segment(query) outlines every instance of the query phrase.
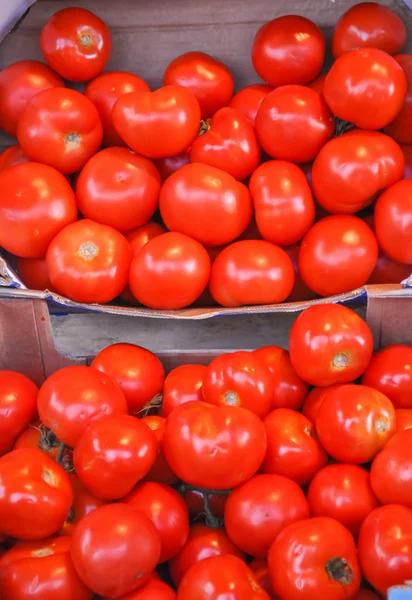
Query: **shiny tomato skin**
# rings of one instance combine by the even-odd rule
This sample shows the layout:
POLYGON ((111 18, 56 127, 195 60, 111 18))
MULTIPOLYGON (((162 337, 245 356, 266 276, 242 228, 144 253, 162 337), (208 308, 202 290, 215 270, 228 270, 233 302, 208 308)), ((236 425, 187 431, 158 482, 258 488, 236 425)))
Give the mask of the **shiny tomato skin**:
POLYGON ((0 158, 0 172, 7 168, 26 162, 30 160, 23 152, 18 144, 16 144, 9 147, 1 153, 0 158))
POLYGON ((98 151, 101 145, 103 133, 102 125, 97 110, 91 101, 83 95, 76 91, 64 88, 52 88, 37 94, 24 109, 18 122, 17 137, 23 151, 30 159, 52 166, 64 174, 69 174, 77 172, 84 166, 88 159, 98 151))
POLYGON ((382 252, 380 252, 376 266, 371 275, 368 281, 368 285, 393 284, 398 284, 409 277, 411 273, 411 267, 407 264, 394 261, 388 257, 382 252))
POLYGON ((57 233, 67 225, 75 221, 78 213, 74 194, 69 184, 63 176, 51 167, 37 163, 28 162, 19 164, 0 172, 0 245, 6 250, 18 256, 26 258, 39 258, 44 256, 50 243, 57 233))
POLYGON ((363 376, 362 383, 378 390, 389 398, 396 409, 401 408, 405 409, 412 408, 412 346, 404 344, 392 344, 374 354, 370 363, 363 376))
POLYGON ((254 413, 240 407, 216 406, 201 402, 190 402, 178 407, 170 414, 167 420, 163 443, 166 460, 177 475, 185 482, 198 487, 216 489, 230 489, 250 479, 259 468, 266 452, 266 433, 262 422, 254 413))
POLYGON ((148 84, 138 76, 127 72, 117 71, 111 72, 103 73, 91 81, 87 86, 84 92, 85 96, 96 106, 103 128, 103 146, 107 147, 114 146, 124 146, 126 145, 115 129, 112 119, 112 110, 118 98, 127 93, 138 91, 150 91, 148 84))
POLYGON ((69 366, 54 372, 45 382, 40 389, 38 397, 38 409, 39 415, 44 424, 52 430, 60 441, 74 448, 81 436, 92 421, 128 413, 125 396, 119 386, 107 375, 89 367, 83 366, 69 366))
POLYGON ((207 371, 207 367, 199 364, 188 364, 186 365, 181 365, 172 370, 166 377, 164 382, 162 404, 162 416, 168 417, 174 408, 187 402, 203 400, 203 381, 207 371))
POLYGON ((56 291, 49 278, 47 271, 46 262, 44 257, 34 258, 23 258, 19 257, 17 260, 17 272, 24 284, 28 289, 41 290, 48 290, 52 292, 56 291))
POLYGON ((116 503, 103 506, 90 513, 83 518, 74 530, 72 538, 71 555, 76 571, 84 583, 95 593, 112 598, 130 593, 139 588, 148 580, 158 561, 160 554, 160 538, 153 524, 145 515, 122 503, 116 503))
POLYGON ((34 448, 22 448, 12 451, 0 458, 0 529, 2 533, 21 539, 33 540, 45 538, 55 533, 64 523, 72 502, 73 494, 68 476, 63 469, 44 453, 34 448))
POLYGON ((288 245, 296 243, 307 233, 315 218, 315 206, 310 188, 305 176, 299 167, 291 163, 279 160, 262 163, 254 172, 250 180, 249 187, 253 201, 257 225, 260 233, 264 239, 275 244, 288 245))
POLYGON ((303 404, 302 408, 302 412, 305 417, 315 426, 318 413, 321 405, 326 395, 329 390, 339 386, 339 384, 334 385, 323 387, 316 387, 311 390, 307 396, 303 404))
POLYGON ((177 597, 173 590, 165 583, 152 577, 140 588, 135 591, 117 598, 117 600, 176 600, 177 597))
POLYGON ((225 248, 218 256, 212 266, 210 282, 210 290, 213 297, 220 305, 227 307, 233 307, 256 304, 274 304, 282 302, 287 298, 292 290, 294 282, 294 270, 292 262, 284 250, 278 246, 263 240, 243 240, 234 243, 225 248))
POLYGON ((161 225, 154 221, 149 220, 143 225, 126 233, 125 236, 131 246, 133 258, 137 254, 146 243, 153 238, 166 232, 165 228, 161 225))
POLYGON ((306 85, 320 94, 324 93, 323 92, 324 84, 327 74, 328 73, 322 73, 311 82, 306 85))
POLYGON ((326 517, 317 517, 292 524, 285 528, 275 541, 270 550, 268 559, 274 591, 283 599, 291 600, 298 597, 307 600, 318 598, 324 598, 330 600, 339 600, 353 597, 360 587, 361 577, 355 542, 350 532, 339 522, 326 517))
POLYGON ((87 81, 94 78, 102 72, 110 56, 111 50, 111 36, 108 27, 98 16, 83 8, 69 7, 54 13, 44 26, 40 35, 40 48, 47 63, 66 80, 78 82, 87 81))
POLYGON ((81 520, 85 516, 94 510, 106 504, 106 501, 93 495, 88 489, 80 480, 76 474, 70 473, 68 474, 73 491, 73 501, 69 513, 63 526, 61 529, 61 534, 67 536, 71 536, 76 526, 81 520))
POLYGON ((249 567, 254 574, 259 584, 266 592, 271 600, 278 600, 278 597, 274 593, 272 585, 271 580, 268 563, 266 559, 254 559, 250 564, 249 562, 249 567))
POLYGON ((155 159, 154 162, 158 170, 160 175, 163 182, 171 175, 184 166, 190 163, 190 148, 177 155, 158 159, 155 159))
POLYGON ((396 422, 397 432, 412 428, 412 409, 398 409, 395 411, 396 415, 396 422))
POLYGON ((263 25, 256 33, 252 49, 252 59, 253 65, 259 76, 272 87, 277 87, 292 84, 306 84, 315 78, 319 73, 323 64, 326 43, 321 30, 311 21, 303 17, 295 15, 289 15, 277 18, 263 25))
POLYGON ((332 137, 334 130, 334 118, 322 95, 315 91, 303 85, 285 85, 270 92, 263 101, 256 116, 255 127, 259 142, 265 152, 274 158, 297 163, 305 163, 313 160, 328 140, 332 137))
POLYGON ((381 248, 390 259, 403 263, 412 264, 412 198, 411 200, 412 182, 409 178, 396 183, 382 193, 376 204, 374 218, 377 239, 381 248))
POLYGON ((163 446, 163 438, 165 429, 166 421, 164 417, 156 415, 148 415, 140 420, 147 425, 154 433, 157 443, 157 453, 155 461, 145 478, 148 481, 154 481, 158 483, 162 483, 168 485, 173 485, 178 482, 178 478, 168 464, 164 455, 163 446))
POLYGON ((294 284, 291 292, 285 302, 297 302, 309 300, 312 300, 318 297, 317 294, 306 285, 300 275, 298 267, 298 259, 300 248, 300 242, 283 248, 291 260, 294 268, 295 276, 294 284))
POLYGON ((18 436, 22 433, 37 416, 37 402, 38 388, 29 378, 22 374, 14 371, 6 370, 0 370, 0 456, 10 450, 18 436))
POLYGON ((401 54, 394 57, 403 70, 407 80, 407 93, 402 108, 395 118, 384 129, 385 133, 391 137, 400 144, 412 144, 412 57, 407 54, 401 54))
POLYGON ((386 595, 388 588, 397 585, 402 585, 411 578, 412 570, 412 510, 404 506, 398 505, 386 505, 375 509, 365 520, 361 528, 358 544, 360 564, 365 577, 372 586, 379 592, 386 595))
POLYGON ((4 68, 0 74, 0 128, 16 138, 17 132, 17 124, 23 110, 34 96, 47 89, 59 87, 64 87, 64 81, 46 65, 38 61, 32 60, 24 60, 12 64, 4 68))
POLYGON ((272 91, 271 87, 265 84, 252 84, 238 91, 232 98, 229 103, 229 106, 241 112, 251 121, 254 126, 257 113, 264 99, 268 93, 272 91))
POLYGON ((368 326, 358 315, 348 308, 340 305, 330 304, 325 304, 310 307, 300 314, 293 324, 291 330, 289 348, 292 365, 300 377, 312 385, 320 387, 324 387, 339 383, 347 383, 360 377, 367 367, 371 359, 373 348, 373 341, 372 334, 368 326))

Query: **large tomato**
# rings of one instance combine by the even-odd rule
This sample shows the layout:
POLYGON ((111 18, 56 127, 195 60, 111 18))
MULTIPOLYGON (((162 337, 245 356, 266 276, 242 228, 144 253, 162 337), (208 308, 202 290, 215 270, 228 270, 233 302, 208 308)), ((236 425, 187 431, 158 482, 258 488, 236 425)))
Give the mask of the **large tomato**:
POLYGON ((396 261, 412 265, 412 182, 409 178, 396 183, 382 193, 376 204, 374 218, 376 233, 377 238, 380 246, 387 256, 396 261))
POLYGON ((254 172, 250 180, 249 187, 254 205, 256 222, 260 233, 265 240, 281 245, 288 245, 296 243, 304 236, 311 226, 315 218, 315 207, 311 191, 304 174, 298 166, 288 162, 278 160, 266 162, 258 167, 254 172))
POLYGON ((311 306, 299 315, 293 324, 291 329, 289 347, 292 364, 300 377, 312 385, 323 387, 339 383, 346 383, 354 380, 361 376, 369 364, 373 350, 373 341, 372 334, 367 324, 355 312, 344 306, 332 304, 311 306))
POLYGON ((178 478, 168 464, 164 455, 163 446, 163 438, 165 429, 166 421, 164 417, 156 415, 149 415, 142 418, 142 422, 146 424, 154 433, 157 443, 157 454, 154 462, 145 479, 148 481, 153 481, 169 485, 173 485, 178 482, 178 478))
POLYGON ((400 64, 405 74, 407 81, 407 91, 404 103, 401 110, 392 122, 389 123, 385 128, 384 132, 401 144, 412 144, 412 56, 406 54, 402 54, 394 57, 396 61, 400 64))
POLYGON ((302 407, 302 412, 309 420, 315 426, 318 413, 321 405, 326 395, 329 390, 339 386, 339 384, 323 387, 314 387, 309 393, 306 398, 302 407))
POLYGON ((9 147, 0 154, 0 171, 16 165, 21 163, 28 162, 29 158, 25 155, 18 144, 16 144, 9 147))
POLYGON ((167 376, 164 383, 162 403, 162 413, 166 418, 171 413, 173 409, 187 402, 194 401, 203 401, 203 382, 207 369, 205 365, 191 364, 179 366, 172 370, 167 376))
POLYGON ((263 100, 272 89, 271 87, 265 84, 252 84, 242 89, 235 94, 229 103, 229 107, 236 109, 246 116, 254 126, 256 117, 263 100))
POLYGON ((16 264, 18 275, 28 289, 41 290, 48 290, 52 292, 56 292, 56 290, 50 281, 47 271, 46 261, 44 257, 34 258, 25 258, 19 257, 16 264))
POLYGON ((40 35, 40 48, 47 63, 58 73, 67 80, 79 82, 91 80, 102 72, 110 56, 111 50, 111 38, 109 29, 101 19, 86 9, 71 7, 60 10, 55 13, 44 26, 40 35))
POLYGON ((0 370, 0 455, 9 451, 13 445, 16 439, 36 417, 37 413, 37 402, 38 388, 29 378, 22 374, 14 371, 4 370, 0 370))
POLYGON ((253 65, 259 76, 271 86, 276 87, 292 84, 307 84, 318 75, 323 64, 326 43, 323 34, 316 24, 301 16, 289 15, 277 18, 263 25, 258 31, 255 37, 252 49, 252 59, 253 65))
POLYGON ((65 174, 75 173, 83 167, 89 158, 97 152, 101 145, 103 133, 102 125, 97 110, 91 101, 82 94, 74 90, 63 88, 53 88, 44 91, 34 97, 24 109, 18 122, 17 137, 23 152, 31 159, 54 167, 65 174))
POLYGON ((51 167, 37 163, 25 162, 0 172, 0 245, 8 251, 18 256, 29 258, 38 258, 44 256, 49 244, 57 233, 67 225, 76 220, 78 213, 74 194, 65 177, 51 167))
POLYGON ((74 495, 72 504, 69 513, 61 530, 61 533, 67 536, 71 536, 76 526, 81 520, 85 516, 94 510, 107 503, 106 501, 93 495, 81 481, 76 474, 70 473, 69 476, 74 495))
POLYGON ((412 408, 412 346, 404 344, 393 344, 375 353, 370 363, 363 376, 362 383, 378 390, 388 397, 396 408, 402 408, 407 409, 412 408))
POLYGON ((215 406, 200 402, 190 402, 176 408, 167 419, 163 442, 165 456, 172 469, 183 481, 198 487, 216 489, 230 489, 248 480, 259 468, 266 452, 266 435, 264 426, 260 419, 252 412, 236 406, 215 406))
POLYGON ((403 430, 412 428, 412 409, 398 409, 395 411, 396 415, 396 422, 397 432, 403 431, 403 430))

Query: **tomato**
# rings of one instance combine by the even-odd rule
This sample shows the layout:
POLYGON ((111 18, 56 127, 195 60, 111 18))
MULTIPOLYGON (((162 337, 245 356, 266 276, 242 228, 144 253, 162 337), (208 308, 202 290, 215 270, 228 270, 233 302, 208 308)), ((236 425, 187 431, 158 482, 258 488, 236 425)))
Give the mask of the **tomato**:
POLYGON ((29 159, 23 152, 18 144, 9 147, 0 154, 0 171, 13 166, 29 161, 29 159))
POLYGON ((412 409, 398 409, 395 411, 396 417, 396 422, 397 432, 412 428, 412 409))
POLYGON ((38 388, 29 378, 22 374, 14 371, 6 370, 0 370, 0 455, 9 451, 12 447, 16 439, 36 417, 37 413, 37 402, 38 388))
POLYGON ((157 455, 154 462, 145 479, 149 481, 153 481, 169 485, 173 485, 177 483, 178 479, 176 475, 169 466, 164 455, 163 446, 163 439, 166 423, 166 419, 163 417, 155 415, 148 415, 140 420, 147 425, 153 432, 157 442, 157 455))
POLYGON ((323 387, 316 387, 311 390, 307 396, 302 407, 302 412, 307 419, 314 425, 315 425, 319 410, 322 403, 325 397, 329 390, 339 387, 339 384, 334 385, 323 387))
POLYGON ((398 505, 389 505, 376 508, 365 520, 361 528, 358 545, 360 563, 364 575, 371 585, 382 594, 386 594, 389 587, 396 585, 403 585, 405 581, 410 580, 412 573, 412 511, 406 507, 398 505))
POLYGON ((250 479, 259 468, 266 452, 266 436, 263 422, 252 412, 239 407, 219 406, 210 405, 202 402, 189 402, 176 408, 168 417, 163 440, 163 447, 166 459, 173 470, 184 482, 197 487, 215 489, 230 489, 250 479))
POLYGON ((65 177, 49 166, 28 162, 11 167, 0 172, 0 245, 6 250, 18 256, 29 258, 38 258, 44 256, 48 246, 54 236, 63 228, 77 219, 77 208, 74 194, 65 177))
POLYGON ((290 333, 289 348, 292 365, 300 377, 312 385, 322 387, 353 381, 362 375, 370 361, 373 349, 373 341, 372 334, 368 326, 355 312, 344 306, 332 304, 311 306, 298 316, 294 322, 290 333))
POLYGON ((299 167, 291 163, 278 160, 265 162, 255 170, 250 180, 249 186, 253 201, 258 229, 264 239, 279 245, 288 245, 298 242, 310 228, 315 218, 315 207, 311 191, 305 176, 299 167))
POLYGON ((103 129, 103 145, 117 147, 126 145, 115 129, 112 119, 112 112, 114 105, 119 98, 125 94, 137 91, 150 91, 148 84, 138 76, 131 73, 118 71, 101 74, 88 84, 84 92, 85 96, 95 105, 102 123, 103 129))
POLYGON ((70 553, 71 539, 66 537, 56 537, 38 541, 19 541, 3 555, 0 561, 0 593, 5 600, 55 600, 56 596, 61 600, 91 600, 93 595, 79 578, 70 559, 70 553))
POLYGON ((61 369, 50 375, 40 389, 38 397, 38 409, 39 415, 44 424, 52 430, 60 441, 71 447, 75 446, 91 422, 101 419, 121 415, 127 413, 127 404, 124 394, 117 384, 108 376, 95 369, 84 366, 70 366, 61 369))
POLYGON ((157 580, 152 577, 142 587, 131 593, 123 596, 116 600, 176 600, 177 597, 173 590, 166 584, 161 581, 157 580))
POLYGON ((75 301, 87 303, 104 303, 113 300, 124 288, 127 282, 128 273, 132 254, 129 244, 122 234, 109 226, 100 224, 85 218, 62 229, 49 245, 46 257, 47 270, 52 283, 59 293, 75 301))
POLYGON ((382 252, 379 253, 377 264, 368 280, 368 285, 385 284, 398 284, 409 277, 412 271, 411 267, 408 265, 394 261, 388 257, 382 252))
POLYGON ((379 597, 374 593, 368 589, 366 588, 360 588, 359 592, 358 593, 354 598, 354 600, 379 600, 379 597))
POLYGON ((252 218, 252 201, 246 186, 236 181, 231 175, 220 169, 209 165, 191 164, 181 168, 164 182, 160 195, 159 204, 162 219, 169 230, 187 234, 201 243, 208 246, 216 246, 226 244, 237 238, 246 228, 252 218))
POLYGON ((327 73, 322 73, 311 82, 308 84, 308 87, 314 90, 320 94, 324 93, 323 92, 325 79, 326 79, 327 73))
POLYGON ((48 64, 66 80, 79 82, 88 81, 102 72, 110 56, 111 50, 111 38, 109 29, 101 19, 87 9, 70 7, 56 12, 45 24, 40 35, 40 46, 43 56, 48 64))
POLYGON ((336 24, 332 41, 332 52, 336 59, 344 53, 357 48, 377 48, 392 55, 400 51, 405 44, 407 34, 405 26, 401 18, 390 9, 375 2, 362 2, 353 6, 340 17, 336 24))
POLYGON ((412 146, 402 145, 401 144, 401 148, 404 156, 405 162, 403 178, 408 179, 412 178, 412 146))
POLYGON ((44 426, 40 420, 36 420, 25 429, 17 438, 13 446, 13 449, 26 448, 32 448, 39 449, 48 454, 51 459, 56 460, 59 450, 59 443, 53 433, 44 426))
POLYGON ((34 96, 47 89, 59 87, 64 87, 64 81, 46 65, 38 61, 32 60, 24 60, 12 64, 1 70, 0 77, 0 128, 16 138, 17 131, 17 124, 23 110, 34 96))
POLYGON ((75 528, 72 538, 71 555, 76 571, 84 583, 96 594, 109 596, 111 598, 132 592, 144 585, 157 563, 160 555, 160 538, 153 524, 143 513, 136 511, 130 506, 120 503, 116 503, 103 506, 86 515, 75 528))
POLYGON ((172 370, 167 376, 164 383, 162 403, 162 414, 167 418, 175 407, 190 401, 203 401, 203 382, 207 369, 205 365, 191 364, 185 365, 181 365, 172 370))
POLYGON ((184 166, 190 163, 190 149, 175 156, 167 157, 153 160, 156 166, 163 182, 171 175, 184 166))
POLYGON ((190 90, 196 97, 199 103, 201 111, 201 118, 206 119, 212 116, 220 109, 228 105, 233 94, 234 86, 233 77, 228 67, 208 54, 201 52, 189 52, 179 56, 170 62, 166 70, 164 76, 164 85, 178 85, 190 90))
POLYGON ((239 111, 252 122, 254 126, 257 113, 261 105, 263 100, 272 89, 271 87, 265 84, 252 84, 238 91, 232 98, 229 103, 229 107, 233 108, 239 111))
POLYGON ((295 276, 294 285, 291 292, 286 300, 288 302, 297 302, 311 300, 317 298, 317 294, 306 285, 301 278, 298 266, 298 259, 300 248, 300 242, 283 248, 291 260, 294 268, 295 276))
POLYGON ((312 172, 312 187, 315 198, 324 209, 331 213, 352 214, 371 204, 378 193, 400 179, 403 175, 404 163, 403 153, 397 144, 389 137, 379 132, 354 130, 334 138, 323 147, 314 162, 312 172))
POLYGON ((274 591, 284 600, 291 600, 301 596, 306 600, 324 598, 330 600, 337 600, 354 597, 360 586, 361 576, 355 543, 351 533, 336 520, 325 517, 319 517, 297 522, 286 527, 273 544, 270 550, 268 560, 274 591))
POLYGON ((129 270, 129 286, 136 299, 144 305, 155 309, 178 309, 189 305, 195 301, 203 291, 208 283, 210 272, 210 261, 207 251, 195 240, 181 233, 168 232, 149 241, 133 259, 129 270))
POLYGON ((401 144, 412 144, 412 57, 406 54, 402 54, 394 57, 403 70, 407 81, 407 91, 403 106, 393 120, 385 128, 385 133, 390 136, 396 141, 401 144))
POLYGON ((363 384, 377 389, 389 398, 395 408, 402 408, 407 409, 412 408, 412 346, 404 344, 393 344, 375 353, 369 365, 364 374, 362 381, 363 384))
POLYGON ((75 527, 81 520, 86 515, 107 503, 106 501, 93 495, 80 480, 76 474, 69 474, 69 476, 74 495, 73 502, 68 515, 61 531, 62 535, 70 536, 72 535, 75 527))
POLYGON ((320 150, 332 136, 334 131, 334 118, 321 94, 307 87, 299 85, 291 85, 278 88, 269 93, 263 101, 256 117, 255 126, 258 139, 264 151, 271 156, 277 159, 301 163, 312 161, 316 157, 320 150))
POLYGON ((284 250, 278 246, 262 240, 244 240, 232 244, 223 250, 217 257, 212 266, 210 282, 210 290, 213 297, 221 306, 232 307, 251 304, 272 304, 283 302, 289 295, 292 290, 294 282, 294 270, 292 262, 284 250))
POLYGON ((278 600, 273 591, 270 575, 268 563, 266 559, 255 559, 248 565, 254 574, 260 586, 266 591, 268 595, 271 600, 278 600))
POLYGON ((311 21, 303 17, 295 15, 289 15, 277 18, 263 25, 258 31, 255 37, 252 49, 252 61, 255 69, 261 78, 273 87, 284 86, 290 84, 306 84, 315 78, 319 73, 323 64, 326 46, 324 37, 320 29, 311 21))
POLYGON ((44 257, 34 258, 22 258, 20 256, 17 260, 17 270, 20 277, 24 284, 28 289, 41 290, 48 290, 52 292, 56 291, 54 287, 51 283, 47 271, 46 262, 44 257))
POLYGON ((410 195, 412 191, 412 181, 408 179, 400 181, 393 185, 382 193, 377 202, 375 208, 375 221, 376 235, 380 246, 387 256, 393 260, 403 263, 412 264, 412 201, 410 195))

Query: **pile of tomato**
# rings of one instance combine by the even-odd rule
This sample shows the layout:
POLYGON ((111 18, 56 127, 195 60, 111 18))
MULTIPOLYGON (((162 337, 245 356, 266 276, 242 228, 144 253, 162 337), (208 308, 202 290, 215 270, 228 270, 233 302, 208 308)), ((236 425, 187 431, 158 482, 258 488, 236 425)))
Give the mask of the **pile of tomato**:
POLYGON ((334 31, 331 50, 335 60, 327 73, 322 72, 327 54, 325 37, 317 25, 302 16, 283 16, 261 26, 251 46, 251 59, 257 75, 263 80, 235 92, 234 75, 226 65, 204 52, 190 52, 174 58, 164 69, 163 86, 153 92, 142 78, 130 72, 103 72, 111 55, 111 33, 102 19, 82 8, 65 8, 52 16, 40 33, 40 49, 47 64, 27 59, 10 65, 0 72, 0 127, 19 141, 0 156, 0 246, 17 258, 17 270, 28 288, 48 289, 80 303, 105 303, 117 300, 154 309, 179 309, 193 304, 231 307, 301 300, 344 293, 369 283, 398 283, 412 274, 412 56, 400 53, 408 36, 402 19, 386 7, 370 2, 357 4, 340 17, 334 31), (82 93, 65 85, 80 84, 87 83, 82 93))

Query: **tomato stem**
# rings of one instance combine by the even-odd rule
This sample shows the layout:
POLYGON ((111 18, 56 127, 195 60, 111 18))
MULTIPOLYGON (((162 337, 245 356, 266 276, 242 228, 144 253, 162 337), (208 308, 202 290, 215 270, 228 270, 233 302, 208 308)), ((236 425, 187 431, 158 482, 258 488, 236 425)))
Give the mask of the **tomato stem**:
POLYGON ((328 575, 330 579, 337 581, 343 584, 348 585, 352 584, 354 579, 354 575, 353 571, 351 567, 344 558, 339 557, 335 557, 328 560, 325 567, 328 575))
POLYGON ((63 467, 64 469, 63 459, 66 447, 66 444, 65 444, 61 442, 59 445, 59 450, 56 459, 56 463, 63 467))
POLYGON ((354 129, 355 125, 349 122, 343 120, 337 117, 335 119, 335 126, 334 137, 337 137, 344 134, 345 133, 354 129))
POLYGON ((163 395, 160 393, 155 396, 141 409, 135 413, 132 413, 138 416, 147 416, 153 411, 158 412, 156 411, 162 407, 162 405, 163 395))
POLYGON ((201 488, 187 484, 182 482, 178 487, 178 490, 181 495, 188 491, 197 491, 202 495, 203 499, 204 506, 204 510, 206 517, 206 525, 213 528, 221 528, 223 525, 223 519, 219 518, 214 515, 212 510, 209 496, 213 494, 216 495, 227 495, 231 493, 231 489, 221 490, 222 489, 201 488))

